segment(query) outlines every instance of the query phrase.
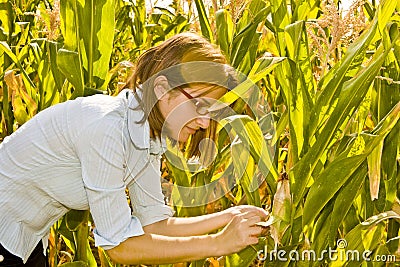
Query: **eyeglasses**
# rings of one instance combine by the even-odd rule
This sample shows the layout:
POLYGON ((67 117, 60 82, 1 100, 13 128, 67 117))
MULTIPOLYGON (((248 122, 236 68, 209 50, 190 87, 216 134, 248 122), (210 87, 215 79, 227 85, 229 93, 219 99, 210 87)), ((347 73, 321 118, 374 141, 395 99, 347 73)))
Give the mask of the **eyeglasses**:
POLYGON ((190 100, 192 101, 196 108, 196 112, 200 115, 206 115, 210 112, 208 110, 210 106, 210 103, 209 103, 204 100, 204 102, 203 103, 199 101, 194 97, 188 93, 182 88, 179 86, 178 85, 177 89, 190 100))

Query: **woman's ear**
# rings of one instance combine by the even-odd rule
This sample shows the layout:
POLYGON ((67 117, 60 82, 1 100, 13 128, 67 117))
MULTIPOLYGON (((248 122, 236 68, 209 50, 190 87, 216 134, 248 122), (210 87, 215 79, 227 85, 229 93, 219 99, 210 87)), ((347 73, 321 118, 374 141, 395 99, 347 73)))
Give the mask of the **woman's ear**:
POLYGON ((154 81, 154 91, 156 95, 157 99, 159 99, 159 100, 169 91, 170 87, 168 83, 168 79, 164 76, 162 75, 157 77, 156 77, 154 81))

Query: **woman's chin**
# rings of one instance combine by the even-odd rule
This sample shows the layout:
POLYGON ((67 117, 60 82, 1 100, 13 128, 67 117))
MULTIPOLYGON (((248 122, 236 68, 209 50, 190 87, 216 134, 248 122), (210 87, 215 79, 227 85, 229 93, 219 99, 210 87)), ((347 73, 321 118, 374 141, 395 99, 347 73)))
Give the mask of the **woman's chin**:
POLYGON ((177 138, 178 141, 181 142, 187 142, 188 138, 189 140, 190 134, 183 131, 182 130, 179 134, 179 136, 177 138))

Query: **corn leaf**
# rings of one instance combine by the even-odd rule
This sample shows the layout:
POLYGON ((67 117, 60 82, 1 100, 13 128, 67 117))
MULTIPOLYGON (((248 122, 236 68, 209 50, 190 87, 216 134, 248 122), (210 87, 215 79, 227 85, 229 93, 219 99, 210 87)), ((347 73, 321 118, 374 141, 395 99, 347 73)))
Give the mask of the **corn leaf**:
POLYGON ((72 98, 84 95, 84 87, 105 90, 107 85, 105 82, 112 50, 113 42, 113 38, 100 38, 114 31, 115 26, 114 17, 114 1, 108 1, 104 0, 98 1, 91 0, 81 1, 66 0, 61 2, 60 8, 61 20, 61 28, 64 38, 64 47, 58 51, 57 64, 63 73, 75 88, 72 98))
POLYGON ((400 117, 400 103, 392 109, 392 110, 377 126, 373 131, 374 135, 363 135, 366 145, 363 154, 350 157, 346 157, 351 148, 349 148, 328 165, 324 171, 316 178, 314 183, 310 188, 304 205, 303 224, 304 226, 312 222, 312 221, 323 208, 324 206, 346 182, 364 161, 371 152, 386 136, 395 125, 400 117))
MULTIPOLYGON (((375 240, 380 240, 384 233, 384 228, 385 226, 382 222, 389 219, 400 219, 400 215, 392 211, 388 211, 374 216, 369 218, 365 221, 358 225, 347 234, 345 235, 345 239, 347 243, 346 250, 358 251, 360 255, 367 250, 374 251, 379 243, 375 240)), ((360 261, 353 261, 352 262, 350 258, 346 266, 360 266, 360 261)), ((370 255, 370 258, 373 259, 373 255, 370 255)))
POLYGON ((378 72, 383 63, 385 58, 389 51, 384 51, 382 45, 381 45, 375 54, 371 64, 364 69, 356 76, 344 84, 337 106, 327 121, 323 130, 312 148, 312 153, 308 152, 294 167, 289 175, 293 184, 294 202, 297 205, 301 199, 306 186, 309 180, 311 171, 314 167, 318 159, 329 144, 332 138, 341 125, 354 113, 356 107, 358 107, 368 90, 370 85, 378 72))
POLYGON ((306 31, 304 22, 300 21, 289 25, 285 27, 286 43, 286 48, 289 59, 284 63, 279 65, 277 72, 277 76, 281 86, 286 105, 289 110, 289 123, 291 139, 290 146, 291 144, 290 164, 296 164, 299 159, 306 150, 308 146, 308 135, 307 131, 310 114, 313 105, 310 94, 313 90, 313 76, 310 70, 311 69, 309 60, 308 49, 306 38, 306 31))
POLYGON ((247 197, 247 203, 250 205, 261 206, 260 197, 258 190, 259 185, 257 180, 255 176, 254 177, 255 171, 254 159, 250 155, 249 149, 242 143, 236 143, 231 146, 232 154, 232 158, 234 166, 234 171, 238 182, 241 186, 245 193, 247 197))
POLYGON ((365 160, 343 186, 338 192, 335 200, 333 210, 330 216, 330 231, 328 243, 332 245, 334 244, 334 240, 336 236, 338 228, 344 219, 353 204, 353 202, 361 189, 362 189, 365 179, 367 172, 365 160))
MULTIPOLYGON (((265 7, 265 3, 261 0, 257 0, 253 2, 252 1, 253 7, 250 12, 240 18, 243 24, 247 25, 237 33, 233 38, 231 52, 230 57, 231 61, 231 65, 236 68, 240 65, 243 60, 245 56, 249 51, 249 47, 253 44, 256 33, 257 28, 259 23, 263 22, 270 11, 270 7, 265 7), (255 9, 256 7, 261 9, 255 9)), ((238 70, 243 71, 242 68, 238 70)), ((257 44, 259 41, 257 39, 257 44)))
POLYGON ((301 1, 293 2, 295 7, 293 12, 293 16, 292 21, 299 21, 316 18, 319 10, 318 6, 319 2, 316 0, 303 0, 301 1))
POLYGON ((231 255, 227 257, 226 258, 225 266, 228 267, 246 267, 248 266, 253 262, 256 257, 259 250, 263 249, 265 242, 264 238, 259 238, 259 242, 257 245, 248 247, 238 253, 231 255))
POLYGON ((378 24, 379 30, 381 33, 384 32, 386 25, 388 21, 391 17, 396 8, 396 5, 398 5, 398 2, 396 1, 387 0, 383 0, 381 4, 379 5, 378 10, 378 24))
POLYGON ((30 92, 31 90, 35 88, 35 84, 34 84, 25 70, 21 64, 17 57, 12 51, 7 42, 0 41, 0 51, 4 52, 18 67, 21 72, 23 76, 23 80, 25 85, 30 92))
POLYGON ((251 91, 251 89, 259 89, 254 85, 274 69, 278 64, 282 62, 286 58, 274 57, 262 57, 257 60, 249 74, 247 78, 232 90, 225 94, 214 104, 208 109, 210 112, 218 110, 227 106, 231 104, 240 98, 246 99, 251 91))
POLYGON ((277 171, 272 161, 272 157, 269 150, 267 146, 263 135, 257 123, 247 116, 241 115, 236 115, 223 119, 220 123, 221 127, 224 127, 224 125, 229 123, 234 131, 238 136, 243 143, 250 152, 262 174, 266 177, 267 181, 272 193, 275 193, 276 189, 276 182, 278 178, 277 171), (268 175, 270 173, 273 175, 268 175))
POLYGON ((200 22, 201 29, 203 36, 213 43, 214 42, 214 38, 213 35, 207 14, 204 4, 202 0, 195 0, 195 2, 199 18, 198 16, 198 18, 200 22))
MULTIPOLYGON (((230 54, 230 46, 232 41, 234 29, 234 27, 230 13, 225 9, 222 9, 217 11, 215 15, 216 17, 217 33, 217 37, 216 39, 217 43, 226 56, 229 57, 230 54)), ((229 58, 227 59, 230 60, 229 58)))
POLYGON ((280 57, 281 56, 286 56, 286 55, 285 48, 286 50, 285 35, 284 30, 286 26, 290 24, 291 20, 290 16, 289 11, 287 8, 287 2, 284 0, 272 0, 270 1, 271 5, 271 10, 272 24, 274 28, 274 31, 276 35, 276 44, 278 48, 280 57))
POLYGON ((57 64, 61 72, 68 80, 74 87, 74 93, 72 99, 79 96, 83 96, 84 92, 83 66, 82 66, 80 58, 79 53, 64 49, 59 49, 57 55, 57 64))

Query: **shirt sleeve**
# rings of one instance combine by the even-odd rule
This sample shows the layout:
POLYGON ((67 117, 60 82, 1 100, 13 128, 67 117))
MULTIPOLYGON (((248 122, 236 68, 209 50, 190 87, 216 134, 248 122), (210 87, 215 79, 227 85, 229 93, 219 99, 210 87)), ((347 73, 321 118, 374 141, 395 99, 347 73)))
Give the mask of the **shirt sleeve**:
POLYGON ((137 217, 132 216, 125 191, 125 185, 123 180, 124 174, 124 159, 123 146, 120 129, 122 128, 121 122, 117 120, 102 120, 102 124, 93 125, 80 139, 77 150, 81 163, 83 181, 85 188, 90 209, 95 225, 94 235, 96 246, 101 246, 105 249, 111 249, 130 237, 144 234, 141 223, 137 217))
POLYGON ((165 204, 164 197, 161 186, 160 157, 157 155, 150 154, 150 159, 147 165, 137 176, 133 182, 129 185, 129 193, 132 205, 133 213, 140 221, 143 226, 149 225, 156 222, 167 219, 174 214, 173 210, 165 204))

